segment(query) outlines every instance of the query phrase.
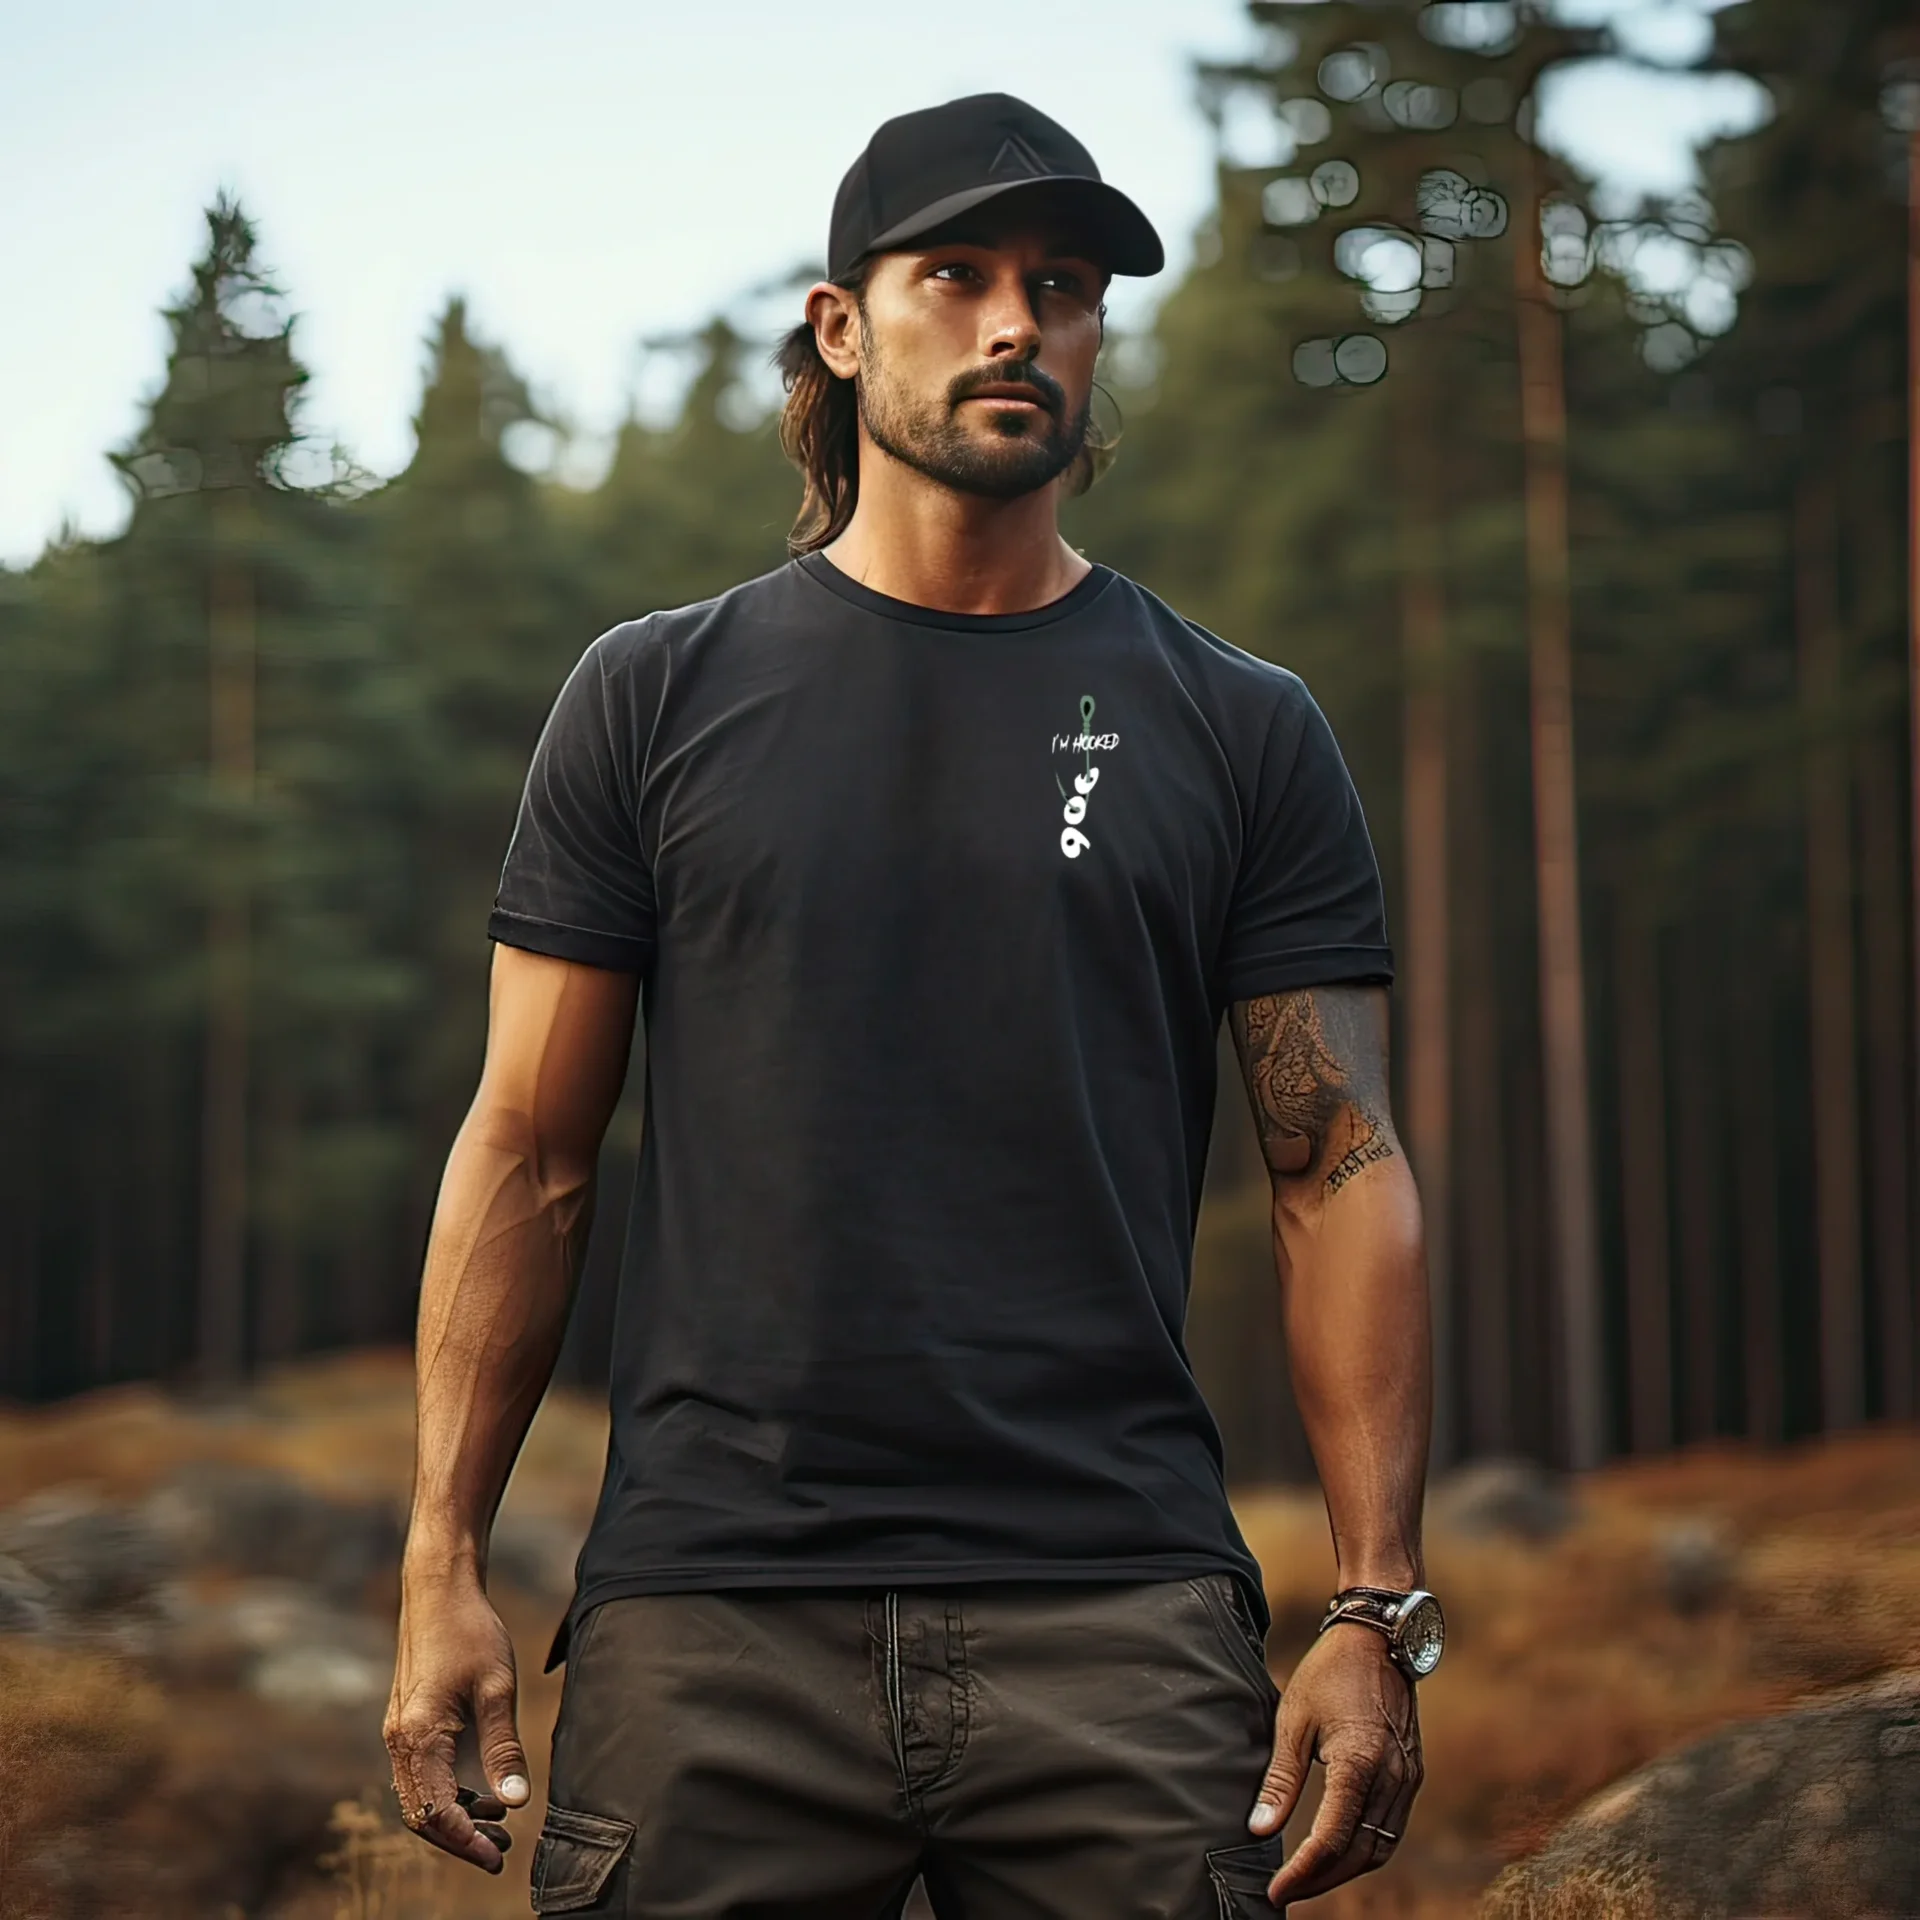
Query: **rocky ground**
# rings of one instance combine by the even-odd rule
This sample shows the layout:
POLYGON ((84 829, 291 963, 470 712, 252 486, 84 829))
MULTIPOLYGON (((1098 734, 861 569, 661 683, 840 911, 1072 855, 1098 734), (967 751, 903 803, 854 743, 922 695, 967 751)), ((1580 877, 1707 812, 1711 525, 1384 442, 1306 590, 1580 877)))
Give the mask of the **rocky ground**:
MULTIPOLYGON (((447 1861, 397 1827, 378 1730, 391 1673, 397 1554, 413 1454, 410 1356, 390 1351, 308 1362, 227 1403, 189 1403, 147 1387, 116 1389, 44 1409, 0 1408, 0 1920, 479 1920, 521 1914, 560 1675, 539 1672, 599 1482, 606 1422, 594 1398, 555 1393, 536 1419, 495 1531, 491 1589, 520 1651, 521 1729, 535 1764, 535 1805, 510 1823, 520 1838, 499 1880, 447 1861)), ((1731 1818, 1758 1897, 1800 1903, 1736 1911, 1864 1915, 1881 1906, 1832 1906, 1819 1888, 1835 1857, 1903 1860, 1908 1815, 1920 1820, 1920 1682, 1885 1679, 1920 1655, 1920 1432, 1887 1430, 1769 1455, 1730 1446, 1609 1470, 1575 1486, 1521 1466, 1487 1462, 1436 1486, 1429 1517, 1431 1579, 1450 1607, 1448 1664, 1421 1692, 1429 1781, 1396 1865, 1305 1912, 1442 1916, 1496 1911, 1505 1920, 1677 1920, 1729 1911, 1660 1879, 1662 1860, 1723 1858, 1731 1818), (1768 1825, 1802 1834, 1800 1882, 1774 1874, 1768 1825), (1836 1706, 1829 1697, 1879 1678, 1880 1688, 1836 1706)), ((1333 1572, 1318 1498, 1247 1492, 1238 1503, 1275 1606, 1272 1656, 1283 1681, 1317 1621, 1333 1572)), ((1881 1899, 1858 1879, 1834 1899, 1881 1899)))

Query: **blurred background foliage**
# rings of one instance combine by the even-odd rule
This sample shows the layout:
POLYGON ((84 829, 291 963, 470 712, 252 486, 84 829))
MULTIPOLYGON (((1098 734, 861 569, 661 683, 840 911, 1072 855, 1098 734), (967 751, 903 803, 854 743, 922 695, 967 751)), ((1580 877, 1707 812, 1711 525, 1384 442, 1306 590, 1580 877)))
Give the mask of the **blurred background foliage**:
MULTIPOLYGON (((1900 0, 1749 0, 1718 13, 1712 61, 1765 84, 1772 118, 1703 155, 1706 193, 1663 206, 1611 207, 1528 139, 1538 76, 1597 42, 1508 4, 1253 4, 1258 56, 1196 73, 1209 117, 1269 116, 1276 160, 1218 164, 1218 202, 1193 268, 1142 335, 1110 336, 1102 382, 1126 424, 1115 469, 1066 515, 1069 538, 1232 641, 1300 671, 1332 717, 1357 777, 1385 868, 1396 946, 1396 1107, 1427 1199, 1441 1320, 1440 1457, 1515 1452, 1575 1465, 1723 1433, 1774 1439, 1914 1412, 1913 977, 1908 722, 1909 204, 1920 38, 1900 0)), ((316 439, 302 412, 298 327, 247 211, 221 200, 176 308, 166 380, 118 462, 135 500, 122 535, 58 541, 0 589, 0 1392, 39 1400, 130 1377, 223 1386, 300 1351, 409 1339, 420 1259, 443 1160, 477 1076, 485 1029, 486 917, 530 751, 555 690, 596 632, 778 566, 799 493, 768 412, 767 338, 727 315, 672 347, 698 366, 676 420, 625 425, 605 479, 583 491, 546 472, 564 430, 454 298, 432 329, 411 464, 383 483, 316 439)), ((1285 1388, 1263 1177, 1229 1066, 1197 1250, 1191 1344, 1242 1480, 1310 1471, 1285 1388)), ((581 1383, 604 1378, 612 1270, 641 1122, 638 1062, 608 1146, 598 1229, 561 1370, 581 1383)))

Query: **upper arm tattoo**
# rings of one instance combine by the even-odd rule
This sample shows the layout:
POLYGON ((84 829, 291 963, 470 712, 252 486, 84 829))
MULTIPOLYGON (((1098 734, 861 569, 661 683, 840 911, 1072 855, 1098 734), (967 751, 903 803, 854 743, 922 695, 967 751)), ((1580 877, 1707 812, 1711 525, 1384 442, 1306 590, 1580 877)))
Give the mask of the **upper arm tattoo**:
POLYGON ((1232 1004, 1230 1021, 1270 1174, 1276 1180, 1314 1175, 1327 1195, 1335 1192, 1366 1166, 1393 1156, 1397 1150, 1387 1095, 1384 989, 1355 986, 1322 986, 1251 998, 1232 1004))

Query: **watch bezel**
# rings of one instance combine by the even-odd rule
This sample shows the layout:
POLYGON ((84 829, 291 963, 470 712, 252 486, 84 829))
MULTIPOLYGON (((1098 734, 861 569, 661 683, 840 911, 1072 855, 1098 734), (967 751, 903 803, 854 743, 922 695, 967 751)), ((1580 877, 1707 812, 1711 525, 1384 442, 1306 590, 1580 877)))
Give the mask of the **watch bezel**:
POLYGON ((1395 1654, 1411 1678, 1426 1678, 1437 1668, 1444 1654, 1446 1634, 1445 1613, 1436 1596, 1426 1589, 1410 1590, 1394 1611, 1392 1642, 1395 1654), (1407 1641, 1414 1615, 1431 1606, 1437 1630, 1432 1658, 1424 1665, 1419 1664, 1407 1641))

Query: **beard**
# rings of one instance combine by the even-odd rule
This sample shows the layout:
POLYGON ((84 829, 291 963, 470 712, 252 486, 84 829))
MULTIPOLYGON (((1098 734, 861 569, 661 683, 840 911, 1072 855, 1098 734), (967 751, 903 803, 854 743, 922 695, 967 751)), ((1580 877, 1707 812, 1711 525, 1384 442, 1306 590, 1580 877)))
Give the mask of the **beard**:
POLYGON ((855 383, 860 420, 874 443, 888 454, 938 484, 959 492, 1007 501, 1035 491, 1062 475, 1081 453, 1088 432, 1091 398, 1070 418, 1065 413, 1065 395, 1056 382, 1028 363, 982 368, 956 378, 940 400, 927 400, 899 390, 888 378, 878 354, 863 348, 860 378, 855 383), (1027 383, 1047 411, 1039 417, 991 415, 985 431, 969 432, 956 411, 961 401, 981 386, 1011 382, 1027 383))

